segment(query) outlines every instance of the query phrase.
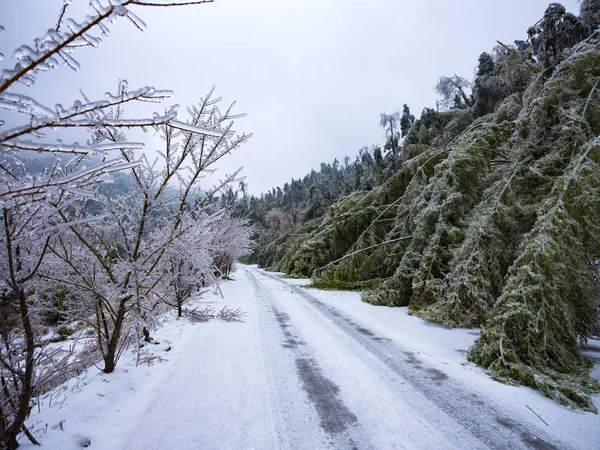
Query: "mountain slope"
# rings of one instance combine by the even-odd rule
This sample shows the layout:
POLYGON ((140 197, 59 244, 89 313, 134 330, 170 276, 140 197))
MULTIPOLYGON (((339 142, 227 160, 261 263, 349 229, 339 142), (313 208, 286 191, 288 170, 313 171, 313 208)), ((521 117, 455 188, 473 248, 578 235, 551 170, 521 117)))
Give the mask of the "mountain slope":
POLYGON ((585 28, 585 23, 552 4, 526 43, 498 46, 493 55, 481 55, 469 106, 457 100, 454 108, 441 113, 427 108, 403 141, 401 166, 368 192, 356 192, 329 206, 324 213, 258 247, 253 260, 264 266, 296 275, 312 276, 317 287, 363 288, 363 300, 377 305, 408 306, 412 314, 453 327, 482 327, 482 335, 468 355, 471 360, 489 369, 498 380, 529 385, 565 404, 596 411, 588 396, 600 388, 587 374, 591 362, 580 356, 578 347, 590 336, 598 336, 598 270, 600 251, 600 82, 600 44, 597 30, 573 35, 573 22, 585 28), (554 26, 554 43, 560 50, 550 54, 549 27, 554 26))

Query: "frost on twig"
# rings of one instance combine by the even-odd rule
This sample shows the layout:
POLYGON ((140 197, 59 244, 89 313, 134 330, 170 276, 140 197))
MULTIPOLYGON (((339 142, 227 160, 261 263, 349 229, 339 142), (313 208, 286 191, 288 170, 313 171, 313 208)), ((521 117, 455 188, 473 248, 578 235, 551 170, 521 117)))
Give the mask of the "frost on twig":
POLYGON ((56 28, 47 31, 42 37, 34 40, 33 46, 23 45, 16 50, 12 56, 18 60, 13 69, 4 69, 0 74, 0 93, 5 91, 17 82, 30 86, 35 82, 38 74, 55 68, 64 64, 75 70, 79 69, 80 65, 73 55, 74 51, 81 47, 97 47, 101 44, 102 40, 110 35, 109 26, 121 17, 127 18, 135 27, 142 31, 146 28, 145 22, 128 7, 135 5, 140 6, 178 6, 208 3, 208 0, 164 2, 159 1, 147 2, 136 0, 111 0, 104 2, 97 0, 90 0, 91 14, 84 19, 79 21, 66 17, 67 5, 62 8, 56 28))
POLYGON ((203 309, 193 308, 195 309, 184 309, 183 315, 193 322, 200 323, 204 323, 209 321, 215 318, 215 311, 212 307, 207 307, 203 309))
POLYGON ((218 312, 217 317, 225 321, 230 322, 243 322, 243 318, 247 315, 240 308, 234 309, 229 308, 226 306, 218 312))

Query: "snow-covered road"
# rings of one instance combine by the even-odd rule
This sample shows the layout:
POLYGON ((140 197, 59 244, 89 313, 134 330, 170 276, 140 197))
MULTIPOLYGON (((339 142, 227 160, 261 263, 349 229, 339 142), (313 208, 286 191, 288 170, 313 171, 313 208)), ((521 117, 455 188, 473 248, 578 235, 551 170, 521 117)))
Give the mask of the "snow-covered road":
MULTIPOLYGON (((205 308, 207 303, 218 310, 226 305, 246 311, 245 323, 217 320, 194 324, 187 319, 177 320, 173 310, 161 317, 163 325, 153 332, 160 344, 143 349, 140 354, 133 346, 123 355, 115 372, 107 375, 95 367, 40 398, 27 424, 46 449, 75 450, 89 439, 93 448, 102 450, 283 449, 522 449, 600 449, 600 416, 563 407, 534 390, 495 382, 480 368, 467 361, 465 354, 479 334, 478 330, 448 329, 407 315, 407 308, 384 308, 362 303, 358 293, 321 291, 300 286, 309 280, 289 280, 250 266, 239 266, 233 280, 222 283, 223 299, 214 291, 192 301, 188 308, 205 308)), ((585 354, 599 362, 600 341, 591 341, 585 354)), ((593 375, 600 377, 600 364, 596 364, 593 375)), ((23 448, 36 448, 22 439, 23 448)), ((594 396, 595 405, 600 405, 600 395, 594 396)))
POLYGON ((234 275, 235 281, 223 285, 228 306, 243 308, 247 314, 246 322, 226 324, 213 322, 197 326, 150 394, 151 399, 127 426, 131 431, 122 438, 123 449, 265 449, 278 448, 315 449, 328 448, 391 449, 469 449, 482 448, 505 449, 532 448, 539 449, 598 448, 600 436, 588 427, 597 427, 597 416, 569 410, 528 389, 506 386, 489 380, 485 374, 464 360, 464 352, 474 337, 471 332, 437 327, 407 316, 401 311, 361 304, 354 294, 343 295, 301 288, 287 281, 249 266, 241 266, 234 275), (445 355, 448 347, 458 347, 451 356, 445 355), (548 424, 530 412, 529 408, 539 414, 548 424))

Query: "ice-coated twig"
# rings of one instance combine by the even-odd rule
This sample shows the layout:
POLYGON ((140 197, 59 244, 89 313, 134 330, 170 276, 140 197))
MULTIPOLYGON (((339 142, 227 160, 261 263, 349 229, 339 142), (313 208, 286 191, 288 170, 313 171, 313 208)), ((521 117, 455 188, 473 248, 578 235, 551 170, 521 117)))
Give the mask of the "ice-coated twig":
POLYGON ((531 408, 527 405, 524 405, 533 413, 544 423, 548 426, 550 426, 544 419, 531 408))
POLYGON ((81 154, 91 156, 103 156, 108 151, 144 149, 144 144, 135 142, 124 142, 101 144, 90 146, 81 145, 77 143, 71 144, 63 144, 62 142, 50 143, 42 143, 33 141, 13 140, 15 139, 2 142, 1 146, 18 150, 23 150, 41 152, 72 154, 81 154))
MULTIPOLYGON (((60 105, 56 106, 57 112, 53 113, 47 108, 35 103, 36 110, 43 108, 45 115, 34 116, 30 123, 0 132, 0 142, 36 132, 48 128, 93 127, 100 127, 105 126, 130 128, 135 127, 150 127, 167 123, 177 117, 177 106, 172 107, 162 115, 156 114, 151 118, 128 120, 99 115, 94 115, 90 113, 135 100, 146 99, 162 100, 170 95, 170 91, 158 91, 153 88, 145 87, 119 98, 107 94, 107 100, 87 103, 76 102, 72 107, 66 110, 60 105)), ((34 101, 28 97, 11 94, 13 98, 19 97, 20 109, 33 111, 34 101)), ((8 102, 2 103, 4 95, 0 95, 0 106, 7 106, 8 102)))
POLYGON ((220 137, 224 134, 217 130, 211 129, 206 127, 202 127, 187 123, 181 122, 173 119, 168 122, 169 126, 175 129, 193 133, 216 137, 220 137))
POLYGON ((180 1, 173 2, 169 1, 162 2, 158 1, 152 2, 140 0, 133 0, 132 4, 143 6, 160 7, 185 6, 193 5, 197 5, 205 3, 213 3, 215 0, 210 0, 180 1))
POLYGON ((129 169, 138 165, 139 161, 129 162, 124 162, 121 158, 109 161, 90 168, 60 177, 51 176, 41 177, 34 177, 31 181, 27 181, 20 183, 9 184, 0 189, 0 199, 5 202, 9 200, 28 195, 42 195, 50 188, 69 190, 77 189, 76 182, 80 185, 92 182, 99 176, 118 171, 129 169))

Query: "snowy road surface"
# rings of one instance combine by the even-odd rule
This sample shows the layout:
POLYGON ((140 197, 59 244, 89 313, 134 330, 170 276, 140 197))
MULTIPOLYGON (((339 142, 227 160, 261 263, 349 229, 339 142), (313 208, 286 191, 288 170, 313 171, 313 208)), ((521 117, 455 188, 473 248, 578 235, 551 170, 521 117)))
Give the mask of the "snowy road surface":
MULTIPOLYGON (((247 313, 246 323, 217 328, 211 323, 196 327, 193 335, 153 394, 153 400, 132 425, 133 430, 123 447, 127 449, 263 449, 278 448, 419 449, 482 448, 505 449, 531 448, 540 449, 595 448, 597 442, 578 443, 556 424, 546 425, 528 410, 515 412, 515 404, 520 402, 501 393, 493 399, 484 395, 466 378, 444 371, 443 364, 434 365, 426 355, 421 356, 379 330, 373 318, 361 317, 359 304, 347 309, 343 303, 331 302, 309 289, 303 289, 254 268, 241 266, 235 274, 236 281, 227 285, 226 299, 236 297, 235 306, 241 305, 247 313)), ((534 400, 550 401, 524 388, 510 388, 513 396, 523 394, 534 400)), ((454 332, 426 324, 433 334, 454 332)), ((476 377, 505 388, 475 372, 476 377)), ((585 415, 557 406, 567 414, 585 415)), ((392 328, 382 320, 381 329, 392 328)), ((392 309, 378 308, 381 313, 392 309)), ((473 374, 473 368, 463 370, 473 374)), ((543 417, 547 411, 537 411, 543 417)))
MULTIPOLYGON (((222 284, 224 300, 217 293, 203 295, 198 301, 214 301, 214 307, 242 308, 247 314, 244 323, 229 323, 218 320, 195 324, 168 314, 154 336, 162 343, 149 350, 163 362, 138 363, 135 348, 124 354, 115 372, 107 375, 92 367, 82 379, 70 382, 71 388, 46 395, 27 422, 46 449, 75 450, 82 438, 91 440, 91 449, 111 450, 270 449, 553 449, 600 449, 600 416, 566 408, 526 387, 508 386, 491 380, 485 372, 466 360, 465 354, 478 335, 478 330, 450 330, 407 315, 407 308, 384 308, 361 303, 359 293, 321 291, 298 286, 307 281, 283 279, 250 266, 240 266, 231 280, 222 284)), ((597 359, 600 354, 600 342, 593 341, 586 354, 597 359)))

